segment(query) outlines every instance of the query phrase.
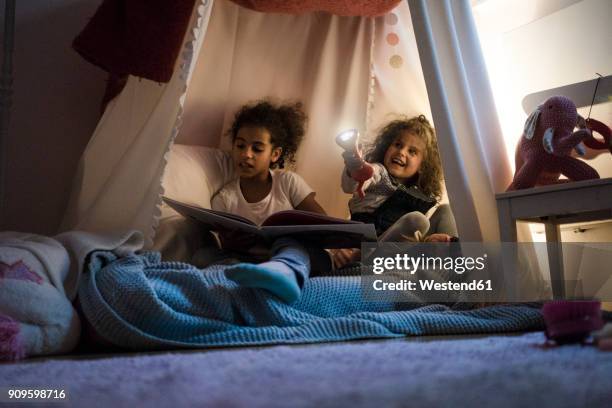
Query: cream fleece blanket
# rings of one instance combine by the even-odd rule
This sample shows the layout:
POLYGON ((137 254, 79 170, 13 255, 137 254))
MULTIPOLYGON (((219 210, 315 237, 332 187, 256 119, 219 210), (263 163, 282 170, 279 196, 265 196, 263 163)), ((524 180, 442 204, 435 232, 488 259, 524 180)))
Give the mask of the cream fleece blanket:
POLYGON ((29 356, 65 353, 73 349, 78 342, 81 330, 79 318, 71 303, 75 299, 83 266, 88 254, 97 249, 111 250, 120 256, 142 249, 143 239, 141 232, 135 231, 103 235, 79 231, 70 231, 53 237, 17 232, 0 232, 0 360, 14 360, 29 356))

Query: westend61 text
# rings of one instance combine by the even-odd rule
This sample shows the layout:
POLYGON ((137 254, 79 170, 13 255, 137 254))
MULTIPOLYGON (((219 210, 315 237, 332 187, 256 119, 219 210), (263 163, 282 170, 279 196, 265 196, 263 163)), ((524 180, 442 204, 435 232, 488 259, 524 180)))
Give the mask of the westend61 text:
POLYGON ((433 280, 421 280, 417 282, 404 279, 396 282, 386 282, 382 280, 375 280, 373 283, 373 289, 377 291, 414 291, 418 290, 425 291, 493 291, 491 280, 474 280, 470 282, 437 282, 433 280))

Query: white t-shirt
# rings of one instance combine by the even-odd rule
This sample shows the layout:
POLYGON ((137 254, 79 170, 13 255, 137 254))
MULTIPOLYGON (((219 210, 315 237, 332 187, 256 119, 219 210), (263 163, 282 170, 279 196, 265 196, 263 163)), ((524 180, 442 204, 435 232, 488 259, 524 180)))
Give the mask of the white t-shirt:
POLYGON ((292 210, 304 200, 309 195, 313 192, 312 188, 297 174, 289 171, 278 170, 270 172, 272 176, 272 187, 269 194, 262 200, 254 203, 250 203, 246 201, 241 191, 239 179, 234 180, 225 185, 212 199, 212 209, 239 215, 248 219, 259 225, 270 215, 277 212, 287 210, 292 210))

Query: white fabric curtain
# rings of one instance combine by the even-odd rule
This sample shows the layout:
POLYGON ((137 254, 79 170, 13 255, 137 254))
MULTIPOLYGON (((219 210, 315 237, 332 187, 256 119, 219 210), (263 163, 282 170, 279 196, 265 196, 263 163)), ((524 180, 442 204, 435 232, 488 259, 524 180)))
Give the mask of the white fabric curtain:
POLYGON ((463 241, 481 241, 492 242, 499 241, 499 231, 495 193, 504 191, 512 178, 481 49, 468 0, 408 0, 434 121, 445 175, 447 192, 456 216, 459 233, 463 241))
POLYGON ((153 230, 159 211, 161 180, 166 161, 165 157, 178 129, 185 94, 202 41, 206 32, 212 6, 212 0, 202 0, 197 2, 175 72, 169 83, 161 84, 131 76, 123 91, 107 107, 80 161, 69 204, 62 223, 62 230, 82 230, 96 232, 115 232, 133 228, 144 232, 148 246, 152 243, 153 230))
MULTIPOLYGON (((512 179, 511 169, 507 157, 502 133, 497 116, 483 56, 468 0, 408 0, 427 88, 446 180, 447 193, 456 218, 459 235, 464 242, 499 242, 500 238, 495 193, 504 191, 512 179)), ((504 271, 510 283, 515 282, 525 300, 547 299, 551 291, 544 280, 538 265, 535 250, 528 255, 523 257, 520 269, 504 271)), ((519 237, 526 234, 526 228, 519 228, 519 237)))

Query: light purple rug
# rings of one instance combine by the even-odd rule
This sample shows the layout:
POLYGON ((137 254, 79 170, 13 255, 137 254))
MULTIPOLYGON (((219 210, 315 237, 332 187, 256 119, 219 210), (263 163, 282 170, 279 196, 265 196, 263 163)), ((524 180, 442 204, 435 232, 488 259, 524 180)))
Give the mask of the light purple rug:
POLYGON ((221 406, 233 407, 342 406, 360 407, 379 406, 445 407, 483 406, 506 407, 530 406, 537 407, 609 407, 612 400, 612 355, 587 346, 567 346, 550 349, 541 348, 544 338, 542 332, 523 335, 459 338, 441 337, 293 346, 232 349, 99 356, 60 357, 27 361, 16 364, 0 364, 0 387, 23 385, 59 386, 66 389, 72 406, 113 408, 142 406, 171 408, 221 406))

